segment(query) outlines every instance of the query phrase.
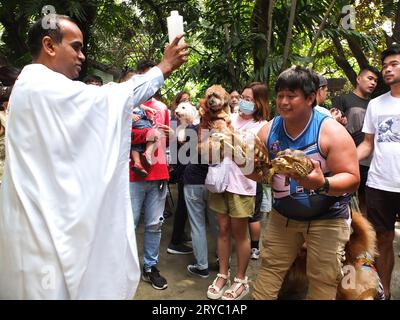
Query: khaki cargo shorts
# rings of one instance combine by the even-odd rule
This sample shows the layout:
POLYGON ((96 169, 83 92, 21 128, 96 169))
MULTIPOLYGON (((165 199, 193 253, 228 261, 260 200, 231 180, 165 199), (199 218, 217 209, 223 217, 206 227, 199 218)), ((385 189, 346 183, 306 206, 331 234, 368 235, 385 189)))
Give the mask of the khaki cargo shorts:
POLYGON ((219 193, 213 193, 209 192, 208 205, 209 203, 209 209, 218 214, 228 214, 232 218, 247 218, 252 217, 255 209, 255 196, 249 196, 234 194, 229 192, 219 193))

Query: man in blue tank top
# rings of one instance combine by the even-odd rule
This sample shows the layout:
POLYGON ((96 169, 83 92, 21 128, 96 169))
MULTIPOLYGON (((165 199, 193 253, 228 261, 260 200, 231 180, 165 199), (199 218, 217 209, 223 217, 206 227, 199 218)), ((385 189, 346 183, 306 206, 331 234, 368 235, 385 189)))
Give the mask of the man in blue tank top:
MULTIPOLYGON (((273 210, 269 216, 263 243, 262 265, 254 287, 254 299, 276 299, 286 273, 291 266, 304 242, 307 244, 307 275, 309 283, 306 299, 335 299, 337 287, 342 275, 341 270, 344 254, 344 248, 350 236, 349 215, 349 194, 357 190, 360 178, 355 144, 346 129, 333 119, 313 109, 315 105, 315 98, 318 80, 312 72, 302 67, 293 67, 283 72, 278 78, 275 89, 277 94, 276 100, 278 116, 259 131, 260 140, 265 142, 272 160, 278 152, 289 148, 304 151, 312 161, 314 169, 307 177, 297 180, 280 175, 274 175, 272 186, 274 194, 273 210)), ((261 176, 254 173, 251 178, 259 181, 261 176)))

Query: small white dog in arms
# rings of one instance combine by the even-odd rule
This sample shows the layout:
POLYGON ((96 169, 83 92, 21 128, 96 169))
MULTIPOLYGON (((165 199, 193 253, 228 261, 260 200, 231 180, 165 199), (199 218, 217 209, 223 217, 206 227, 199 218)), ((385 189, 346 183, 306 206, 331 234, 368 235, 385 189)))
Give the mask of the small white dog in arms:
POLYGON ((181 102, 177 107, 175 111, 175 116, 179 119, 180 123, 176 130, 176 135, 178 139, 179 142, 185 142, 185 128, 189 125, 193 124, 195 125, 199 123, 200 122, 198 109, 190 103, 188 102, 181 102))

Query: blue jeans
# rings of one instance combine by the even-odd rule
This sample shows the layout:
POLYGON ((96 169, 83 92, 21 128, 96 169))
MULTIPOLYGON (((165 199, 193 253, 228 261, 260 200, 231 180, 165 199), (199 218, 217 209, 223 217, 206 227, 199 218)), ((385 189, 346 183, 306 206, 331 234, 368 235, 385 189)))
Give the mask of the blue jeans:
POLYGON ((184 194, 188 212, 189 219, 191 227, 191 233, 193 249, 196 260, 198 269, 203 270, 208 268, 208 254, 206 228, 206 214, 208 215, 210 226, 215 229, 212 229, 213 236, 216 238, 217 232, 215 215, 209 212, 208 209, 207 202, 208 192, 204 185, 184 185, 184 194))
POLYGON ((130 193, 135 229, 139 222, 142 206, 144 209, 144 267, 146 271, 157 264, 161 237, 161 228, 164 220, 163 215, 167 192, 167 181, 145 181, 141 182, 130 182, 130 193), (162 183, 162 188, 159 187, 162 183))

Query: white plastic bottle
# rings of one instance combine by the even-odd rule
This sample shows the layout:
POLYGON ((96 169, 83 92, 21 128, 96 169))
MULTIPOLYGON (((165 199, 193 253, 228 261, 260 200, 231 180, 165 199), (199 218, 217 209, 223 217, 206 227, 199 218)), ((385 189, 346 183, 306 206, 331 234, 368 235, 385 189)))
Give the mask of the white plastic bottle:
MULTIPOLYGON (((178 35, 183 33, 184 32, 183 23, 183 18, 179 13, 178 11, 171 11, 171 15, 167 18, 167 22, 169 39, 169 43, 173 43, 172 42, 178 35)), ((180 45, 184 42, 183 38, 182 38, 179 43, 180 45)))

